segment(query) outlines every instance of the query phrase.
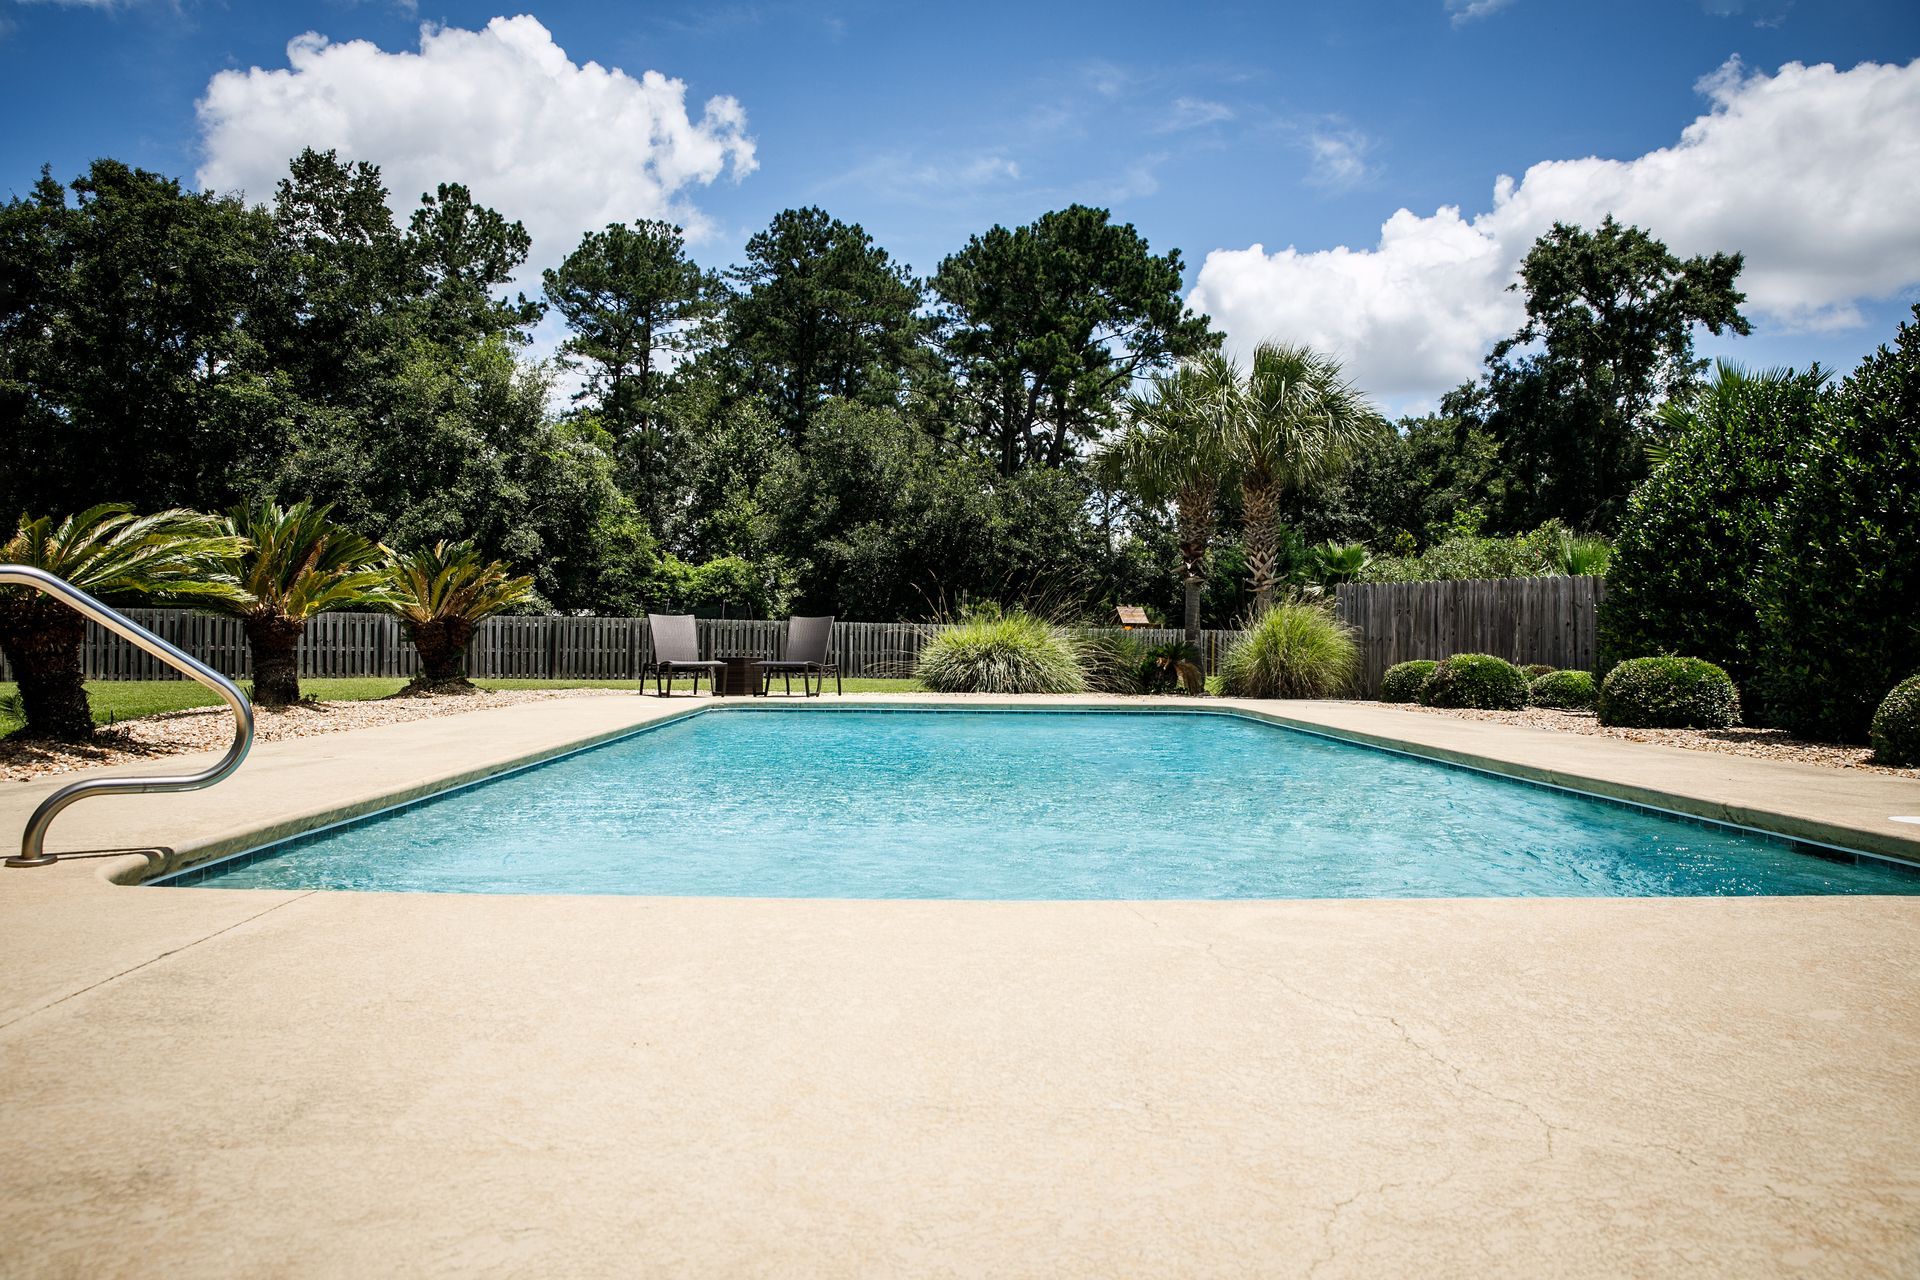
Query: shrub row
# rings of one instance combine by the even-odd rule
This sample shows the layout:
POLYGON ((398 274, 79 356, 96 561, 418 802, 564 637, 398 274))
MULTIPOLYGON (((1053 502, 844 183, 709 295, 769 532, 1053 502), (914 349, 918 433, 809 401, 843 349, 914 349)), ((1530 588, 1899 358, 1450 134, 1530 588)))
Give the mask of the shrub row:
POLYGON ((1621 727, 1724 728, 1740 722, 1737 689, 1725 672, 1713 664, 1687 657, 1658 657, 1635 659, 1618 664, 1598 686, 1589 672, 1543 669, 1529 679, 1529 670, 1488 654, 1461 654, 1440 661, 1420 660, 1398 664, 1384 673, 1381 700, 1461 709, 1515 710, 1530 705, 1561 709, 1595 708, 1602 723, 1621 727))

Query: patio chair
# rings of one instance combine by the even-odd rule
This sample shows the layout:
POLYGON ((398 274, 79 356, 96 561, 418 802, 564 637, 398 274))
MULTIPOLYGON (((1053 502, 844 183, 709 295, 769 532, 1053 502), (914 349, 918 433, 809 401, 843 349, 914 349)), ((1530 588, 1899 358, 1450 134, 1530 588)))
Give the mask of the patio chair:
POLYGON ((837 662, 828 662, 828 653, 835 617, 791 617, 789 623, 785 659, 760 661, 753 664, 761 673, 763 694, 769 692, 773 674, 782 674, 786 691, 791 694, 791 674, 800 673, 803 680, 803 696, 817 696, 824 688, 824 678, 830 674, 835 678, 837 696, 843 692, 837 662), (818 688, 811 687, 809 682, 818 679, 818 688))
POLYGON ((697 696, 700 674, 704 671, 708 676, 710 693, 716 692, 719 673, 725 669, 725 662, 699 659, 696 625, 693 615, 658 615, 648 614, 653 650, 652 672, 656 682, 656 695, 671 696, 671 682, 677 672, 692 672, 694 692, 697 696))

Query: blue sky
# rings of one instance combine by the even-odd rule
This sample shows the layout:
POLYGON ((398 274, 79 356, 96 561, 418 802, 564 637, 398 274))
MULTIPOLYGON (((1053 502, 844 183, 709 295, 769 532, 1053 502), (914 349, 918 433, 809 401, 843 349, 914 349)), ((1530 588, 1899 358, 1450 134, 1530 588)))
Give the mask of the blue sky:
POLYGON ((1762 335, 1721 349, 1752 363, 1850 362, 1887 337, 1920 285, 1913 177, 1887 174, 1920 130, 1920 5, 1842 0, 1362 0, 1330 5, 541 4, 533 8, 454 4, 0 0, 0 180, 19 193, 47 161, 63 179, 100 154, 265 196, 269 160, 304 139, 371 152, 394 173, 466 180, 536 232, 543 261, 604 214, 679 216, 697 229, 696 257, 719 267, 780 207, 813 202, 854 221, 923 273, 975 231, 1077 200, 1104 205, 1186 259, 1189 282, 1236 343, 1289 335, 1333 345, 1394 404, 1415 405, 1451 381, 1512 318, 1498 287, 1542 219, 1618 207, 1683 248, 1748 248, 1759 273, 1762 335), (410 93, 423 22, 466 34, 524 10, 539 24, 511 27, 516 63, 498 62, 484 35, 437 46, 443 85, 472 81, 490 120, 418 103, 410 93), (629 99, 661 107, 673 93, 604 85, 579 70, 590 61, 636 78, 651 70, 685 85, 679 142, 634 141, 629 99), (231 78, 212 122, 195 111, 215 75, 258 67, 281 77, 231 78), (532 175, 555 164, 606 177, 568 195, 532 175), (289 73, 288 41, 310 31, 331 41, 305 70, 289 73), (1714 133, 1673 162, 1634 163, 1675 145, 1704 116, 1714 133), (1617 163, 1532 175, 1533 165, 1590 158, 1617 163), (1702 213, 1732 186, 1758 206, 1702 213), (1495 212, 1499 176, 1524 180, 1504 214, 1495 212), (1382 246, 1382 223, 1408 209, 1394 247, 1382 246), (1794 63, 1834 65, 1826 77, 1782 72, 1794 63), (1457 205, 1460 225, 1433 215, 1457 205))

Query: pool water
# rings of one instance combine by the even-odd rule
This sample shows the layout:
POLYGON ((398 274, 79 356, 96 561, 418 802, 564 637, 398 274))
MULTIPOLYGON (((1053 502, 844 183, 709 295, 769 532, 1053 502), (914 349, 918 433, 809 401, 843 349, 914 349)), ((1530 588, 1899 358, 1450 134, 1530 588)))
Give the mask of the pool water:
POLYGON ((708 711, 518 773, 193 872, 172 881, 222 888, 322 888, 395 891, 967 899, 1185 899, 1666 896, 1920 892, 1920 877, 1883 864, 1818 858, 1784 842, 1341 742, 1223 713, 768 710, 708 711))

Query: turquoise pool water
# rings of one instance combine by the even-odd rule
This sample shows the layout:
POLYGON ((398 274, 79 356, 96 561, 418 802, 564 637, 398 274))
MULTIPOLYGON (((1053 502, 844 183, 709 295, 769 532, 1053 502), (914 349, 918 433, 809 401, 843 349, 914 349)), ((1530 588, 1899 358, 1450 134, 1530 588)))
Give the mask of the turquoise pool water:
POLYGON ((1155 899, 1669 896, 1920 892, 1920 877, 1879 864, 1832 861, 1768 839, 1217 714, 930 711, 717 711, 679 720, 596 749, 183 876, 172 882, 223 888, 324 888, 401 891, 973 899, 1155 899))

